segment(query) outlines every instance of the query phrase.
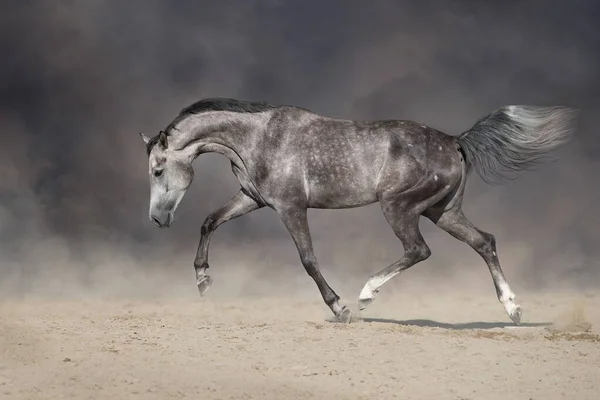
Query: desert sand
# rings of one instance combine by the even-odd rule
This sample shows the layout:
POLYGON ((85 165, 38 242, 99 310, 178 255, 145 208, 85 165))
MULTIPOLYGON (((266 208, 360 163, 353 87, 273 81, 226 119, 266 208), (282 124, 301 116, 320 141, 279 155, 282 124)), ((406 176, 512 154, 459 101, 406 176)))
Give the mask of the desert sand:
POLYGON ((3 299, 0 308, 0 398, 5 399, 284 399, 571 399, 600 399, 600 295, 593 292, 529 293, 519 299, 525 310, 522 327, 513 326, 491 290, 480 292, 389 293, 381 296, 351 324, 334 323, 317 295, 254 296, 230 298, 186 296, 157 298, 71 298, 31 297, 3 299))

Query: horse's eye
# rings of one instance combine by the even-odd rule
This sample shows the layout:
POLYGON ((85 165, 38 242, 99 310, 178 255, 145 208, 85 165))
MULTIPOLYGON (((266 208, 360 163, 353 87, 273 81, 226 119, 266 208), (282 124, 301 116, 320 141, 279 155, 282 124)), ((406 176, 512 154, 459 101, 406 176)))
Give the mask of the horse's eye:
POLYGON ((154 176, 156 177, 160 177, 162 175, 163 171, 164 170, 158 170, 154 171, 154 176))

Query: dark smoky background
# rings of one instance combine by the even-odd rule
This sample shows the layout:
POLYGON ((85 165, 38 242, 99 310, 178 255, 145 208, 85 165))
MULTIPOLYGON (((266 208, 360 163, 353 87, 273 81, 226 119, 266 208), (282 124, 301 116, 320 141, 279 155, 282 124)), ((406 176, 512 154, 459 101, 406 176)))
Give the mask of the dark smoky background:
MULTIPOLYGON (((298 105, 328 116, 352 119, 414 119, 454 135, 471 127, 478 118, 505 104, 569 105, 581 109, 576 138, 554 155, 559 159, 507 186, 489 187, 472 173, 464 205, 465 213, 481 228, 496 235, 500 259, 513 289, 589 288, 600 284, 600 226, 596 208, 600 201, 600 147, 597 131, 600 120, 600 5, 593 1, 505 1, 501 2, 451 1, 239 1, 213 2, 150 0, 58 2, 3 1, 0 7, 0 253, 0 291, 6 295, 197 295, 192 264, 204 217, 235 194, 238 186, 227 159, 210 153, 196 160, 196 179, 177 212, 174 226, 160 231, 147 220, 149 190, 145 149, 138 132, 155 135, 185 106, 202 97, 226 97, 298 105)), ((314 299, 318 291, 302 268, 293 243, 273 211, 263 209, 222 226, 213 237, 210 258, 215 283, 210 296, 222 293, 256 295, 305 292, 314 299)), ((375 204, 358 210, 310 210, 311 229, 322 270, 332 286, 347 301, 354 299, 367 277, 399 258, 403 250, 375 204)), ((494 300, 493 286, 484 262, 468 246, 451 238, 428 221, 422 221, 423 233, 434 255, 388 284, 385 291, 432 288, 437 291, 481 287, 494 300)))

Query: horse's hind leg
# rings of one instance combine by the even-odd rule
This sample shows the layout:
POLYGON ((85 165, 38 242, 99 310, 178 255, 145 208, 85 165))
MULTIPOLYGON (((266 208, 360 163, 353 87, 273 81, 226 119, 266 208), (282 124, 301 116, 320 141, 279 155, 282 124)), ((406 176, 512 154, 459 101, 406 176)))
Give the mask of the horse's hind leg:
POLYGON ((401 272, 411 267, 419 262, 427 259, 431 253, 420 232, 419 227, 419 219, 420 215, 416 209, 408 209, 403 206, 401 201, 393 199, 391 200, 382 200, 381 205, 385 217, 404 247, 404 254, 402 258, 374 275, 369 279, 361 291, 359 297, 359 309, 362 310, 371 303, 382 286, 388 281, 401 272))
POLYGON ((343 322, 350 322, 351 318, 351 311, 345 306, 339 306, 339 297, 330 287, 321 273, 314 253, 307 217, 307 210, 302 208, 293 208, 284 210, 277 210, 279 215, 290 234, 297 248, 302 263, 307 273, 316 283, 325 303, 327 304, 338 319, 343 322))
POLYGON ((490 271, 497 293, 498 299, 503 305, 506 311, 515 324, 519 324, 521 319, 522 311, 521 307, 515 303, 515 295, 506 280, 500 265, 496 249, 496 245, 494 236, 475 227, 464 215, 459 206, 443 212, 439 217, 434 217, 424 214, 429 218, 439 227, 447 232, 454 237, 466 243, 476 251, 485 261, 490 271))

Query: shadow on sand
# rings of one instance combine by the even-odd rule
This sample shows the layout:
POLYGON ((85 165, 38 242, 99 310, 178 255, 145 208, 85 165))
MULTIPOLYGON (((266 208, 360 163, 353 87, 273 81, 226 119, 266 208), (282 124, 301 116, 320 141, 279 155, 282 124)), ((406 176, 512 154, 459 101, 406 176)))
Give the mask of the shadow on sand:
MULTIPOLYGON (((394 324, 404 326, 410 326, 427 327, 457 330, 481 329, 508 328, 517 327, 514 323, 510 322, 477 322, 455 323, 447 323, 423 319, 404 320, 400 320, 376 318, 362 318, 361 321, 369 323, 381 323, 394 324)), ((518 326, 520 328, 547 327, 553 325, 550 323, 542 322, 540 323, 522 323, 518 326)))

